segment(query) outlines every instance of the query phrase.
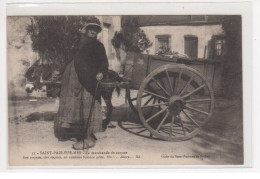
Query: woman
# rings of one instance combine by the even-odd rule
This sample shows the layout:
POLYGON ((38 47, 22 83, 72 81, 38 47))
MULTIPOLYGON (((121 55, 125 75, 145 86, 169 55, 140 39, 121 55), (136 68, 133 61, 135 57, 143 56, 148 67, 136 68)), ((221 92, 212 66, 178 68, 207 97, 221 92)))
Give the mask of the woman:
POLYGON ((67 67, 62 78, 62 82, 60 98, 60 103, 58 113, 58 117, 55 124, 55 135, 60 138, 72 137, 70 136, 59 135, 61 131, 69 133, 83 134, 78 137, 79 141, 73 144, 73 148, 77 150, 94 147, 96 139, 93 133, 102 131, 101 95, 98 91, 95 93, 98 80, 101 80, 108 70, 108 61, 103 44, 97 40, 97 35, 101 30, 100 23, 90 23, 86 25, 85 42, 80 48, 76 56, 75 60, 70 63, 67 67), (89 119, 91 104, 93 98, 95 99, 95 103, 92 116, 89 119), (91 119, 91 121, 87 120, 91 119))

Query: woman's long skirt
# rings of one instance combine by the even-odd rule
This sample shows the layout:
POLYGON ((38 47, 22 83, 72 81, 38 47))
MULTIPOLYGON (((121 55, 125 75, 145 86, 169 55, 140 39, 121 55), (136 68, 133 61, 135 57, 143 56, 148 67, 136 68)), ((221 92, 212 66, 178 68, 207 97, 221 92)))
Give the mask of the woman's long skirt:
MULTIPOLYGON (((83 124, 88 124, 89 115, 91 107, 91 103, 93 96, 80 84, 74 65, 74 61, 72 61, 67 67, 63 75, 61 83, 61 88, 59 105, 58 114, 57 118, 55 122, 55 135, 62 138, 63 133, 65 129, 73 129, 80 134, 82 130, 83 124)), ((88 125, 86 129, 82 131, 89 130, 89 134, 102 131, 102 120, 101 105, 96 99, 93 109, 91 120, 88 125)))

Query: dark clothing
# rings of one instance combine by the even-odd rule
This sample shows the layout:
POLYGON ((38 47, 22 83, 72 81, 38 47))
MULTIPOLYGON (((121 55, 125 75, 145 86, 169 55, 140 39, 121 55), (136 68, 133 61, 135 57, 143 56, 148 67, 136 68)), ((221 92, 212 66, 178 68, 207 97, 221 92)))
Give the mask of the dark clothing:
POLYGON ((96 39, 87 38, 84 44, 80 48, 79 52, 76 54, 76 58, 67 66, 62 78, 61 92, 59 105, 58 116, 57 120, 55 120, 55 133, 57 137, 62 136, 63 131, 65 128, 70 129, 74 129, 79 132, 82 130, 82 126, 83 122, 86 124, 90 122, 87 129, 90 134, 96 132, 98 132, 102 130, 101 98, 99 93, 97 94, 96 99, 95 105, 93 109, 92 117, 89 119, 92 120, 88 122, 90 113, 92 98, 94 95, 97 82, 96 77, 97 73, 103 73, 103 75, 106 75, 108 68, 108 61, 105 50, 103 44, 96 39))
MULTIPOLYGON (((92 96, 81 84, 78 79, 77 73, 75 71, 74 65, 74 61, 70 61, 72 62, 67 66, 65 71, 62 77, 61 86, 61 90, 59 103, 58 116, 55 122, 55 134, 58 138, 63 137, 65 133, 64 128, 74 129, 76 133, 80 133, 82 128, 83 120, 86 125, 88 123, 91 106, 92 96)), ((87 127, 90 133, 98 132, 102 131, 102 121, 101 104, 96 100, 90 123, 87 127)))
MULTIPOLYGON (((86 38, 85 44, 81 47, 76 57, 75 62, 75 70, 77 74, 80 83, 84 86, 86 90, 94 96, 95 92, 96 84, 97 84, 96 75, 99 73, 103 73, 104 76, 106 76, 108 69, 108 60, 106 54, 105 48, 104 48, 103 44, 96 39, 92 38, 86 38)), ((99 92, 96 96, 96 100, 100 100, 100 93, 99 92)))

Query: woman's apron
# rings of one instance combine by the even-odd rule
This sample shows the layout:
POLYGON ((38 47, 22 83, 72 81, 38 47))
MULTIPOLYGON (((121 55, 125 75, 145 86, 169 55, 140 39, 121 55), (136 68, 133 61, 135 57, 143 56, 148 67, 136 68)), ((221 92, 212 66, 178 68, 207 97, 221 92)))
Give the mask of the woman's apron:
MULTIPOLYGON (((57 122, 59 127, 64 128, 73 128, 74 126, 78 126, 82 127, 83 121, 84 119, 84 123, 87 124, 89 116, 91 106, 92 96, 80 83, 76 72, 74 66, 74 61, 72 61, 67 67, 63 75, 61 83, 61 88, 59 105, 57 122)), ((101 105, 96 99, 95 104, 89 127, 88 125, 87 129, 91 133, 98 132, 102 131, 102 120, 101 105)))

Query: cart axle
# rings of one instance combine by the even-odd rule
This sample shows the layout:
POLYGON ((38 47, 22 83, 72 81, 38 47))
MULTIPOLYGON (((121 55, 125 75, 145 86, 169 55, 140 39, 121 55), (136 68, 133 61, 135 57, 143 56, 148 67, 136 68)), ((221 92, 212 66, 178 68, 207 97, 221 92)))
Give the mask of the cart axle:
POLYGON ((170 113, 171 113, 175 116, 180 114, 180 113, 183 109, 185 105, 185 102, 178 96, 172 96, 171 98, 170 96, 169 103, 169 109, 170 113))

